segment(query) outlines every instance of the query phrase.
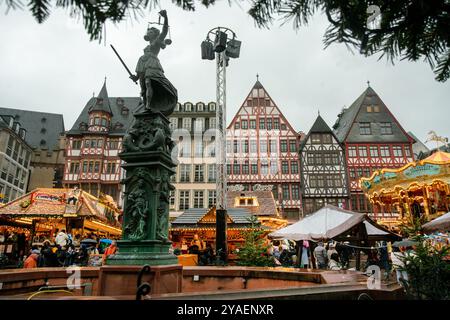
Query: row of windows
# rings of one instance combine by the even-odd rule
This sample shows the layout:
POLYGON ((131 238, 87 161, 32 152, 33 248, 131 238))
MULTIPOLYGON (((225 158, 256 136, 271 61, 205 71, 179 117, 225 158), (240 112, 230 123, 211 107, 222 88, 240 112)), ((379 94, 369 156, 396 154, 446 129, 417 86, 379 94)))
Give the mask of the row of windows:
POLYGON ((259 140, 254 139, 246 140, 227 140, 227 153, 258 153, 258 144, 259 146, 259 153, 278 153, 278 145, 280 152, 289 152, 293 153, 297 152, 297 144, 296 140, 289 140, 283 139, 278 142, 276 139, 269 139, 263 138, 259 140))
POLYGON ((179 103, 178 102, 176 106, 175 109, 176 112, 188 112, 195 111, 199 112, 208 111, 213 112, 211 111, 216 111, 216 104, 212 102, 207 105, 203 103, 197 103, 195 106, 191 103, 184 103, 183 105, 179 103))
POLYGON ((192 208, 205 208, 205 196, 207 196, 207 208, 210 208, 216 204, 216 198, 217 194, 215 190, 209 190, 206 192, 203 190, 179 190, 177 191, 171 191, 170 203, 171 207, 175 207, 175 192, 178 192, 179 196, 179 200, 178 209, 181 211, 189 209, 191 207, 190 200, 193 196, 192 208))
MULTIPOLYGON (((100 173, 102 169, 102 162, 100 161, 83 161, 82 164, 82 172, 85 173, 100 173)), ((116 173, 118 167, 116 162, 109 162, 103 165, 103 173, 108 174, 112 174, 116 173)), ((77 174, 81 173, 80 170, 80 162, 72 162, 70 163, 69 172, 71 174, 77 174)))
POLYGON ((339 174, 310 174, 309 177, 309 186, 312 188, 339 188, 343 186, 343 175, 339 174))
MULTIPOLYGON (((103 147, 104 139, 84 139, 84 140, 79 139, 76 139, 72 140, 72 149, 75 150, 80 150, 82 146, 83 141, 84 141, 84 147, 87 148, 101 148, 103 147)), ((107 148, 110 150, 117 150, 119 147, 119 140, 108 140, 107 143, 107 148)))
POLYGON ((211 164, 207 165, 203 164, 196 165, 186 164, 180 164, 179 169, 178 176, 172 176, 172 181, 187 182, 215 182, 216 180, 216 164, 211 164), (205 181, 206 175, 205 169, 207 172, 207 180, 205 181))
MULTIPOLYGON (((382 167, 350 167, 349 169, 349 173, 350 179, 354 180, 358 180, 362 177, 369 177, 376 171, 383 169, 382 167)), ((391 167, 390 167, 388 168, 393 168, 391 167)))
POLYGON ((353 146, 349 146, 348 149, 348 155, 350 158, 357 157, 367 157, 370 155, 371 158, 382 157, 391 157, 391 155, 395 157, 411 157, 411 151, 409 146, 391 146, 393 147, 387 146, 357 146, 359 147, 353 146))
POLYGON ((110 120, 104 117, 90 117, 89 121, 89 125, 94 125, 98 126, 109 127, 110 123, 110 120))
POLYGON ((177 144, 178 152, 178 157, 191 157, 192 153, 196 157, 215 157, 215 140, 209 142, 203 141, 194 140, 193 147, 190 140, 182 140, 177 144))
MULTIPOLYGON (((255 160, 250 162, 245 160, 243 163, 239 163, 236 161, 232 164, 227 164, 227 174, 232 174, 236 175, 243 174, 257 174, 266 175, 270 174, 274 175, 279 173, 278 165, 279 161, 273 161, 263 160, 259 161, 255 160)), ((287 161, 289 160, 282 160, 281 163, 281 174, 295 174, 299 173, 299 166, 297 160, 287 161)))
POLYGON ((7 203, 14 200, 19 197, 23 195, 23 191, 19 190, 16 189, 10 186, 0 183, 0 194, 3 194, 3 198, 1 200, 0 198, 0 202, 5 203, 7 203))
POLYGON ((204 130, 216 128, 216 117, 206 118, 189 118, 185 117, 181 118, 171 117, 169 120, 169 126, 172 131, 176 129, 180 129, 180 128, 196 132, 203 132, 204 130))
POLYGON ((13 135, 9 135, 6 153, 9 156, 14 160, 25 167, 28 167, 31 155, 31 152, 24 147, 22 142, 21 141, 16 139, 13 135))
MULTIPOLYGON (((380 134, 383 135, 391 135, 393 134, 392 127, 392 123, 388 122, 381 122, 380 124, 379 122, 380 128, 380 134)), ((372 135, 372 127, 370 122, 360 122, 359 125, 360 134, 363 135, 372 135)))
POLYGON ((336 207, 345 206, 347 201, 345 199, 339 198, 303 198, 303 208, 304 214, 308 214, 316 212, 316 211, 325 206, 325 204, 328 204, 336 206, 336 207))
POLYGON ((325 151, 317 151, 313 152, 307 152, 307 164, 310 165, 339 165, 340 163, 340 152, 338 151, 325 152, 325 151))
POLYGON ((241 117, 239 121, 236 121, 234 125, 234 129, 256 129, 258 124, 259 129, 263 130, 267 129, 268 130, 273 130, 271 129, 279 130, 281 127, 281 130, 287 130, 287 127, 285 123, 281 123, 281 126, 280 123, 280 118, 268 118, 270 117, 264 118, 260 117, 259 119, 243 119, 243 117, 241 117))
POLYGON ((10 162, 8 159, 4 158, 2 164, 2 166, 0 174, 1 179, 2 179, 23 190, 25 189, 25 186, 27 178, 27 170, 22 169, 21 167, 15 164, 10 162))
POLYGON ((327 133, 326 134, 312 133, 310 136, 312 145, 313 144, 331 144, 333 139, 332 140, 332 135, 327 133))

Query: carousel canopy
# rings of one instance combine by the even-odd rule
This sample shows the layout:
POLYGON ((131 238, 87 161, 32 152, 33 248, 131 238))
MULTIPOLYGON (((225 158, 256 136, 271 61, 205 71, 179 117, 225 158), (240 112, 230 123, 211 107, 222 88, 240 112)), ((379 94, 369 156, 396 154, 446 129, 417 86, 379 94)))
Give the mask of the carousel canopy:
POLYGON ((437 231, 443 232, 448 231, 450 231, 450 212, 447 213, 429 222, 424 224, 422 227, 425 232, 429 233, 437 231))
POLYGON ((368 240, 387 240, 399 237, 378 225, 365 214, 360 213, 356 213, 327 204, 313 214, 307 217, 302 220, 282 229, 276 231, 269 234, 269 237, 275 239, 287 239, 296 241, 303 240, 310 240, 315 241, 332 239, 340 236, 346 233, 358 225, 363 224, 368 236, 368 240))
POLYGON ((360 181, 361 188, 369 197, 374 196, 378 196, 400 190, 406 190, 412 187, 422 187, 427 185, 431 185, 435 183, 443 183, 450 186, 450 153, 439 151, 434 153, 426 159, 409 163, 398 169, 382 169, 373 173, 371 177, 367 178, 361 178, 360 181))

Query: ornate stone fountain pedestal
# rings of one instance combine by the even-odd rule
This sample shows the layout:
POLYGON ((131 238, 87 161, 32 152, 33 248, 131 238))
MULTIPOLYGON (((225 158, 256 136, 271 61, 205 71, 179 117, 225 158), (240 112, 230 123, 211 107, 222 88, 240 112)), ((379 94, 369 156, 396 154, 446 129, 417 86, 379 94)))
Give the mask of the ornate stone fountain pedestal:
POLYGON ((168 239, 169 219, 169 205, 170 191, 175 189, 170 183, 170 176, 176 173, 173 169, 176 165, 171 158, 171 153, 174 146, 171 137, 168 119, 160 112, 155 113, 148 110, 134 115, 135 122, 123 140, 123 151, 118 155, 125 162, 122 166, 126 172, 126 177, 121 181, 125 186, 125 196, 122 240, 117 241, 118 247, 118 253, 107 258, 106 265, 100 268, 99 291, 105 294, 132 295, 136 293, 138 272, 146 265, 150 266, 150 271, 143 276, 143 281, 149 282, 153 293, 181 292, 182 268, 176 256, 168 251, 172 242, 168 239))

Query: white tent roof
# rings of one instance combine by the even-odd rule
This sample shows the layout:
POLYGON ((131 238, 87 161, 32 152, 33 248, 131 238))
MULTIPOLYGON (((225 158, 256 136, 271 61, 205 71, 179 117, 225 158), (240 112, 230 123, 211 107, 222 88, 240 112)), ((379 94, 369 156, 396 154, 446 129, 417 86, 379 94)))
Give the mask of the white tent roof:
POLYGON ((392 234, 387 231, 377 226, 364 214, 360 213, 356 213, 330 205, 326 205, 313 214, 298 222, 269 234, 269 237, 279 239, 288 239, 297 241, 302 240, 323 240, 333 238, 347 231, 358 224, 363 222, 369 236, 387 236, 392 234))

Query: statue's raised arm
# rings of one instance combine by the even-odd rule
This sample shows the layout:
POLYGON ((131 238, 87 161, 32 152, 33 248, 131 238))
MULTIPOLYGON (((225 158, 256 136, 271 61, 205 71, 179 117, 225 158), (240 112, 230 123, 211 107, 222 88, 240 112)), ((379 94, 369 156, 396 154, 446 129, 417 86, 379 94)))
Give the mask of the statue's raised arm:
POLYGON ((162 43, 167 35, 168 31, 168 19, 166 10, 162 10, 158 13, 164 18, 163 27, 161 33, 159 37, 159 41, 162 43))

